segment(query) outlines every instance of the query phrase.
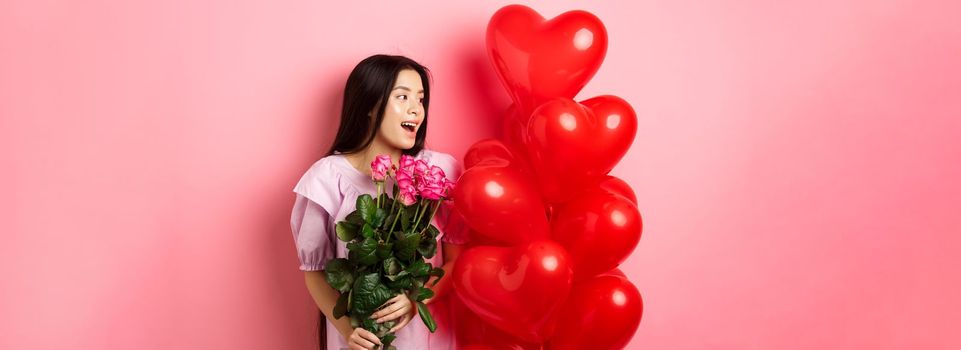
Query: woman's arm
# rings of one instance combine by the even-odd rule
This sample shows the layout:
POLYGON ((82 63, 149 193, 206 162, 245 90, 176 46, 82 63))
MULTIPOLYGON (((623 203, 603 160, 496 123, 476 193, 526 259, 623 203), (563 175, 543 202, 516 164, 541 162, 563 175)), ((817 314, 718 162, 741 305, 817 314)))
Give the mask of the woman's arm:
MULTIPOLYGON (((444 264, 442 268, 445 272, 445 277, 441 278, 439 282, 431 288, 434 292, 435 296, 425 301, 425 303, 429 303, 436 299, 441 297, 451 292, 453 287, 452 282, 452 276, 453 268, 457 258, 463 249, 463 246, 449 243, 442 243, 443 245, 444 264)), ((428 283, 428 285, 432 284, 436 277, 432 277, 428 283)))
MULTIPOLYGON (((360 327, 355 328, 351 326, 349 317, 333 318, 333 309, 340 294, 327 283, 323 271, 306 271, 305 276, 305 282, 310 293, 318 307, 348 343, 350 349, 372 349, 377 345, 382 344, 375 334, 360 327)), ((382 306, 384 313, 395 310, 386 306, 392 303, 401 306, 402 313, 411 313, 412 306, 407 301, 407 309, 402 308, 404 304, 398 296, 382 306)), ((405 326, 413 316, 407 316, 393 331, 405 326)), ((388 321, 402 317, 390 315, 385 317, 388 321)), ((402 294, 404 302, 408 300, 406 296, 402 294)))
POLYGON ((353 330, 348 317, 342 317, 336 320, 333 316, 333 309, 340 294, 337 290, 333 289, 327 282, 324 275, 324 271, 305 271, 305 283, 314 301, 326 317, 345 338, 349 336, 353 330))

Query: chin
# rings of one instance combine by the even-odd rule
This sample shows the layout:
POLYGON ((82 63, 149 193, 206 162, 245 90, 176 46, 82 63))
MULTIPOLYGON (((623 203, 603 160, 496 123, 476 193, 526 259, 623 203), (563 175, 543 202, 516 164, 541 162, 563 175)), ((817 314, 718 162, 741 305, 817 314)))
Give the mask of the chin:
POLYGON ((399 142, 394 142, 392 146, 402 150, 408 150, 412 148, 413 148, 416 143, 416 141, 405 141, 407 140, 399 142))

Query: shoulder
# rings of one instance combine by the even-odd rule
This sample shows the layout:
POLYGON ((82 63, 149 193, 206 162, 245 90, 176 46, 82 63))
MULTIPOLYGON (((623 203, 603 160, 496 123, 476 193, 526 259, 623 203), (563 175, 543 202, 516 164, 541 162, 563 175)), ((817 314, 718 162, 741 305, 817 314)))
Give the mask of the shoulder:
POLYGON ((302 177, 300 182, 305 182, 305 180, 315 179, 323 182, 332 179, 336 174, 340 173, 340 169, 338 169, 337 163, 339 160, 335 158, 340 156, 337 155, 329 155, 331 156, 326 156, 316 161, 307 169, 302 177))
POLYGON ((305 172, 293 189, 293 192, 297 193, 315 202, 325 208, 329 210, 334 207, 339 203, 341 195, 341 186, 342 171, 339 167, 339 160, 337 155, 330 155, 322 158, 313 163, 305 172))
POLYGON ((456 158, 449 154, 439 151, 427 149, 423 149, 421 152, 420 157, 430 162, 456 162, 456 158))

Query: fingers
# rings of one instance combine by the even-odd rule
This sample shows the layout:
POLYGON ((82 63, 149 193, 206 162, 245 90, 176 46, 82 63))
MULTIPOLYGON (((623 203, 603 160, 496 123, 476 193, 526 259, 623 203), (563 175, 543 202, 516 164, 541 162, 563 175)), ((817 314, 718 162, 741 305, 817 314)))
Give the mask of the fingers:
POLYGON ((390 299, 383 304, 378 308, 378 311, 371 314, 371 318, 375 319, 379 317, 384 314, 389 313, 386 309, 397 302, 401 300, 400 297, 403 295, 399 294, 398 295, 390 299))
POLYGON ((402 317, 410 313, 411 309, 408 302, 405 306, 401 307, 394 311, 390 313, 375 320, 378 323, 382 323, 388 321, 397 319, 402 317))
POLYGON ((371 313, 371 318, 379 322, 381 318, 386 315, 394 312, 402 308, 404 306, 399 303, 393 303, 383 308, 372 314, 371 313))
POLYGON ((350 336, 348 340, 351 349, 356 349, 360 350, 373 349, 375 345, 380 345, 382 344, 378 338, 371 332, 359 327, 354 329, 350 336))
POLYGON ((411 307, 410 301, 405 294, 401 294, 391 299, 383 305, 382 304, 381 309, 371 315, 374 320, 379 323, 398 318, 395 314, 399 312, 402 314, 408 312, 411 307))
POLYGON ((380 323, 400 318, 404 315, 410 313, 411 309, 411 304, 409 300, 406 296, 382 310, 377 312, 375 318, 376 322, 380 323))
POLYGON ((392 328, 391 328, 389 332, 393 333, 401 329, 405 326, 413 319, 413 315, 411 314, 405 314, 401 319, 399 323, 392 328))
POLYGON ((384 303, 381 307, 382 308, 390 304, 392 304, 402 300, 406 299, 406 295, 404 294, 398 294, 390 299, 384 303))

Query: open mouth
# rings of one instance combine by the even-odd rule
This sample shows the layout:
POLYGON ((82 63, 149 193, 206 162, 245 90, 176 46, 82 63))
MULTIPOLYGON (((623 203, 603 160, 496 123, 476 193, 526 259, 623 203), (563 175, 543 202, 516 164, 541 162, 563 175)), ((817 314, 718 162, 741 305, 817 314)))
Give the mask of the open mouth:
POLYGON ((416 132, 417 126, 417 124, 412 122, 405 122, 401 123, 401 125, 403 128, 409 132, 413 133, 416 132))

